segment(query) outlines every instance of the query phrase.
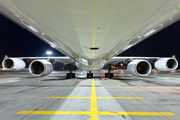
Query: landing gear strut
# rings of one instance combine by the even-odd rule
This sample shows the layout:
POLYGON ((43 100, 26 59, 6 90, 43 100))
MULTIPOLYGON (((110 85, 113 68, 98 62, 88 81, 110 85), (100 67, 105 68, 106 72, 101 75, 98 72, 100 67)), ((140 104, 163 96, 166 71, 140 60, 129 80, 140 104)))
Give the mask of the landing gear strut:
POLYGON ((75 73, 72 73, 72 65, 70 64, 68 64, 68 68, 70 72, 71 73, 67 73, 66 78, 75 78, 75 73))
POLYGON ((108 73, 105 73, 105 78, 112 78, 114 76, 113 73, 110 73, 112 69, 111 65, 108 65, 108 73))
POLYGON ((93 78, 93 72, 92 74, 90 70, 88 74, 87 72, 87 78, 90 78, 88 77, 93 78))

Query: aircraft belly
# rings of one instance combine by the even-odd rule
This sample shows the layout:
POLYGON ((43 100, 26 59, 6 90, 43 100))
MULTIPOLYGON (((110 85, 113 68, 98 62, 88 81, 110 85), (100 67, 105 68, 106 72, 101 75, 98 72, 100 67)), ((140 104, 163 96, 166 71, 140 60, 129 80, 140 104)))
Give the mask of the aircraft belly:
POLYGON ((102 61, 105 61, 122 52, 134 45, 147 38, 144 35, 159 25, 163 24, 163 28, 171 24, 177 20, 179 20, 180 4, 180 0, 133 0, 129 1, 121 0, 115 0, 111 1, 107 0, 93 0, 89 1, 81 0, 42 0, 0 0, 1 6, 0 10, 9 17, 14 20, 52 46, 78 62, 85 65, 90 65, 94 66, 102 61), (169 20, 172 18, 176 19, 173 21, 169 20), (89 48, 95 48, 98 50, 93 50, 89 48))

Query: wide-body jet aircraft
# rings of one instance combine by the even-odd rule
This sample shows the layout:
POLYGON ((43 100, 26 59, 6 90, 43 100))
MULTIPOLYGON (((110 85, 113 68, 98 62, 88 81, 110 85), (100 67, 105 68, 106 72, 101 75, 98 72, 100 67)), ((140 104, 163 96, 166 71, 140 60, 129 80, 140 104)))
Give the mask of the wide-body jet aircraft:
POLYGON ((53 70, 53 62, 61 62, 69 65, 70 73, 66 73, 68 78, 75 78, 75 73, 72 73, 71 65, 76 65, 81 70, 89 71, 86 77, 93 77, 93 73, 90 71, 98 71, 102 69, 104 65, 108 66, 108 73, 105 73, 105 77, 113 77, 111 70, 111 65, 120 62, 124 62, 128 64, 127 67, 128 72, 136 76, 146 76, 150 74, 152 68, 150 64, 154 64, 156 69, 164 71, 168 71, 176 69, 178 65, 177 59, 170 57, 165 57, 114 57, 119 54, 145 39, 180 19, 180 0, 0 0, 0 11, 2 14, 21 26, 31 32, 54 48, 65 54, 68 57, 15 57, 17 58, 7 57, 4 59, 2 64, 5 69, 10 70, 21 70, 25 68, 25 60, 33 60, 29 66, 30 73, 36 76, 44 76, 50 74, 53 70))

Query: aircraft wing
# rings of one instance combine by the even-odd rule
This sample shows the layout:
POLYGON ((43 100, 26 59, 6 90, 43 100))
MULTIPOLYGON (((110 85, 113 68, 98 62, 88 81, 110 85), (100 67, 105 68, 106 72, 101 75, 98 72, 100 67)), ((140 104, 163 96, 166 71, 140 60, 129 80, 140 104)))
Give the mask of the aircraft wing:
POLYGON ((39 59, 47 60, 53 62, 60 62, 64 64, 75 64, 75 61, 72 59, 68 57, 64 56, 65 57, 15 57, 18 58, 24 61, 31 60, 41 60, 39 59))
MULTIPOLYGON (((109 59, 105 65, 107 66, 109 71, 110 71, 112 67, 111 65, 114 64, 114 65, 118 63, 119 62, 123 62, 127 64, 127 71, 131 74, 135 76, 146 76, 150 74, 152 69, 152 64, 157 70, 164 71, 168 71, 176 69, 178 66, 178 62, 175 57, 174 55, 171 57, 114 57, 111 59, 109 59)), ((106 77, 110 77, 110 78, 114 75, 111 73, 112 74, 108 73, 110 74, 105 74, 106 77)))
MULTIPOLYGON (((134 60, 146 60, 150 62, 154 62, 162 58, 163 57, 113 57, 113 58, 108 60, 106 64, 106 65, 109 64, 114 64, 115 65, 120 62, 128 63, 134 60)), ((173 58, 171 57, 166 57, 169 58, 173 58)), ((163 58, 165 58, 164 56, 163 58)))
MULTIPOLYGON (((112 75, 114 74, 110 73, 112 66, 110 65, 114 64, 114 65, 118 63, 119 62, 124 62, 128 64, 127 67, 127 71, 131 74, 135 76, 146 76, 150 74, 152 69, 152 66, 150 65, 154 64, 154 67, 158 70, 164 71, 168 71, 176 69, 178 66, 178 61, 176 60, 174 54, 173 57, 148 57, 114 57, 111 59, 109 59, 105 65, 106 66, 107 64, 108 69, 108 73, 105 73, 105 77, 109 77, 110 78, 114 76, 112 75)), ((67 73, 67 78, 71 78, 69 77, 75 78, 75 73, 72 73, 72 69, 71 64, 75 65, 76 62, 72 59, 68 57, 28 57, 8 58, 6 55, 5 58, 2 63, 3 68, 7 69, 8 70, 21 70, 25 68, 25 62, 32 61, 29 66, 29 71, 32 75, 39 76, 43 76, 48 75, 53 71, 53 67, 52 63, 59 62, 66 64, 70 64, 68 66, 70 73, 67 73)), ((92 73, 88 73, 87 76, 87 77, 91 76, 92 77, 93 76, 92 73)), ((81 68, 81 64, 76 64, 78 68, 81 68)))

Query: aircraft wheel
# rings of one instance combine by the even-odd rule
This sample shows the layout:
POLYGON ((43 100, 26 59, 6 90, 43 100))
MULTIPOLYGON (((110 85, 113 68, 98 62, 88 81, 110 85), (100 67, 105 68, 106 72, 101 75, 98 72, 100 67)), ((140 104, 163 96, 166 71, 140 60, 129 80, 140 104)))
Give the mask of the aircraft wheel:
POLYGON ((75 73, 72 73, 72 78, 75 78, 75 73))
POLYGON ((93 73, 87 73, 87 78, 93 78, 93 73))
POLYGON ((108 78, 108 73, 105 73, 105 78, 108 78))
POLYGON ((70 73, 67 73, 66 78, 70 78, 70 73))

